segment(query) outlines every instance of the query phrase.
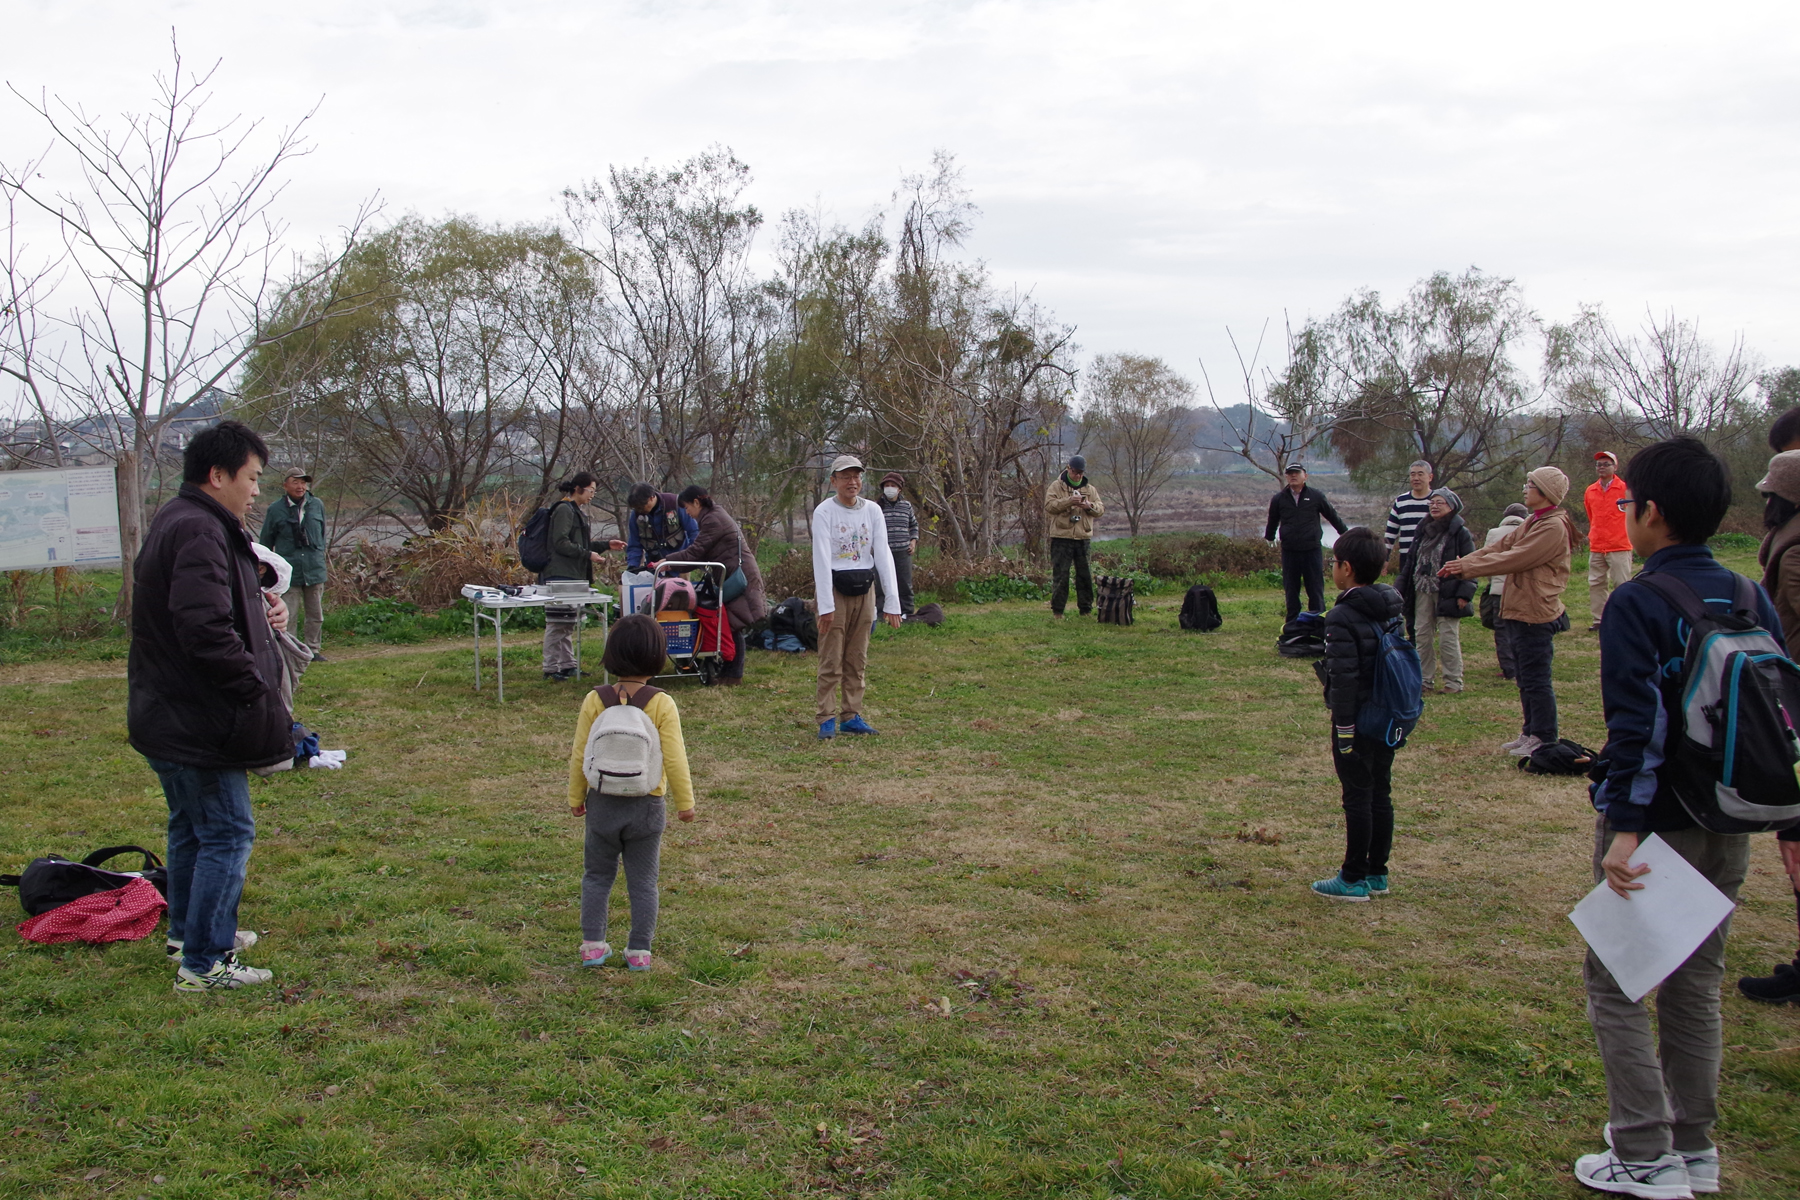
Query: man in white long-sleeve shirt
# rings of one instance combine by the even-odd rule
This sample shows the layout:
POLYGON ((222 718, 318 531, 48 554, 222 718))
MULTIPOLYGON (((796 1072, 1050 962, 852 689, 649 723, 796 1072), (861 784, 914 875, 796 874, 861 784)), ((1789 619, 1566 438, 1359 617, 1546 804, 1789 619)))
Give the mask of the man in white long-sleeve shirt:
POLYGON ((867 649, 876 611, 875 582, 878 576, 885 600, 883 617, 895 628, 901 624, 899 596, 883 510, 861 496, 863 464, 851 455, 839 455, 832 463, 831 481, 836 494, 817 505, 810 520, 819 645, 817 712, 820 739, 831 739, 838 733, 875 734, 861 715, 866 682, 867 649))

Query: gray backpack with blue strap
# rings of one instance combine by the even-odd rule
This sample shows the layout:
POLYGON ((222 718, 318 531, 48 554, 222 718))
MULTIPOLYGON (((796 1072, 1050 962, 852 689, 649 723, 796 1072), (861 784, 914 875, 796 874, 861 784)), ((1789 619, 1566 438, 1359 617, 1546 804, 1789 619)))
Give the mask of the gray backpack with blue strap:
POLYGON ((1666 599, 1683 616, 1689 633, 1677 685, 1678 702, 1665 743, 1666 771, 1677 796, 1695 823, 1714 833, 1741 834, 1782 830, 1800 823, 1800 671, 1778 638, 1761 626, 1756 585, 1738 574, 1730 613, 1713 610, 1686 583, 1670 574, 1646 572, 1634 578, 1666 599))

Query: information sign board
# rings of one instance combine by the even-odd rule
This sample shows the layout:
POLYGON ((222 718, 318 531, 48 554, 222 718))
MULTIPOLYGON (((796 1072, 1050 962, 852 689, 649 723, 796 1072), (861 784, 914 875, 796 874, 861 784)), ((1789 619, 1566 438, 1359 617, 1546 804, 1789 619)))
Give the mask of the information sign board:
POLYGON ((0 571, 117 562, 121 558, 116 479, 111 467, 0 472, 0 571))

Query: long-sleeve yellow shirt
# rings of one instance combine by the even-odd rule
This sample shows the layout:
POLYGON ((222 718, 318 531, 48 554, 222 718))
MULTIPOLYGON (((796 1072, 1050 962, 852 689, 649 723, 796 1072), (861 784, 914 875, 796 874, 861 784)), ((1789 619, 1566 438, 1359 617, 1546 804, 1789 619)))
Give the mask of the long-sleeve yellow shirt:
MULTIPOLYGON (((644 710, 659 732, 664 764, 664 776, 648 794, 671 797, 676 812, 694 809, 694 795, 677 705, 666 691, 651 698, 644 710)), ((588 785, 583 769, 583 758, 590 730, 603 708, 598 692, 589 690, 579 714, 570 759, 569 802, 572 809, 586 804, 588 785)))

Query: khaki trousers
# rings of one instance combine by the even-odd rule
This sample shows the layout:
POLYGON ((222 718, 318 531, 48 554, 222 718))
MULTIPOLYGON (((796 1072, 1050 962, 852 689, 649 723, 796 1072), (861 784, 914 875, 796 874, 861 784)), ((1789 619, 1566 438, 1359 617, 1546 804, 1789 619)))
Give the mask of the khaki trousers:
POLYGON ((1420 659, 1423 685, 1427 688, 1434 686, 1439 661, 1443 667, 1443 686, 1452 691, 1462 691, 1464 684, 1463 660, 1460 645, 1460 619, 1437 615, 1438 594, 1422 592, 1415 593, 1414 624, 1415 645, 1420 659))
MULTIPOLYGON (((1605 966, 1589 951, 1584 968, 1588 1015, 1604 1065, 1614 1146, 1621 1160, 1649 1162, 1673 1150, 1692 1153, 1708 1148, 1718 1113, 1718 1083, 1722 1054, 1720 997, 1729 915, 1685 962, 1655 989, 1656 1029, 1653 1033, 1647 999, 1629 1001, 1605 966)), ((1697 827, 1657 835, 1734 902, 1748 870, 1749 836, 1715 834, 1697 827)), ((1593 861, 1596 883, 1605 877, 1599 865, 1613 835, 1602 816, 1597 819, 1593 861)))
POLYGON ((291 587, 290 593, 299 592, 304 613, 302 640, 316 655, 322 647, 323 596, 325 585, 321 584, 291 587))
POLYGON ((875 588, 860 596, 847 596, 833 590, 835 608, 830 631, 820 638, 816 706, 818 723, 840 717, 847 719, 861 712, 866 685, 867 651, 873 622, 877 613, 875 588), (836 705, 840 688, 842 697, 841 708, 836 705))
POLYGON ((1628 550, 1613 552, 1591 552, 1587 577, 1593 623, 1600 623, 1604 609, 1610 597, 1611 590, 1630 579, 1632 574, 1632 552, 1628 550))

